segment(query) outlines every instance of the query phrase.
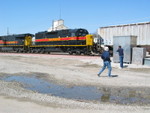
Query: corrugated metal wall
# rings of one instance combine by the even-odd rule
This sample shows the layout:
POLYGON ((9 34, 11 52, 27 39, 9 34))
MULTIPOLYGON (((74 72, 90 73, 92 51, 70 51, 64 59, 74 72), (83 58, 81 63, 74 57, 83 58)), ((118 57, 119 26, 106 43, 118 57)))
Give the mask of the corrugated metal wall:
POLYGON ((114 26, 102 27, 98 29, 98 33, 104 40, 104 44, 107 45, 113 45, 113 36, 128 36, 130 35, 137 36, 137 45, 150 45, 150 22, 146 22, 148 23, 142 23, 132 24, 122 25, 114 26))

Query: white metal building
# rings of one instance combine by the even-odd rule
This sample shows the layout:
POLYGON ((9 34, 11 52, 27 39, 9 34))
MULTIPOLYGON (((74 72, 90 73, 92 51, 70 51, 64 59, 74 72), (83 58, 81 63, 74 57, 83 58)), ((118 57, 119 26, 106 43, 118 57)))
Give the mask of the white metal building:
POLYGON ((133 36, 137 36, 137 45, 150 45, 150 22, 146 22, 144 23, 129 24, 125 25, 119 25, 113 26, 101 27, 98 29, 98 33, 104 40, 104 45, 113 45, 113 36, 127 36, 131 35, 133 36))

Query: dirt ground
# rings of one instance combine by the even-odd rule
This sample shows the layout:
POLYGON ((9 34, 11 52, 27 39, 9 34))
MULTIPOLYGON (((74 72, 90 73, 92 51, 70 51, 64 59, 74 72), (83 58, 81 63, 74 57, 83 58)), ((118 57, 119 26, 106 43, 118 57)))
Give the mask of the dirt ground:
MULTIPOLYGON (((125 69, 119 69, 119 63, 112 63, 112 75, 115 77, 107 78, 107 70, 102 73, 101 77, 98 77, 97 74, 102 65, 102 61, 100 57, 82 56, 55 55, 33 54, 26 54, 4 53, 0 53, 0 76, 26 75, 31 76, 29 75, 35 74, 39 77, 50 81, 54 81, 60 84, 64 84, 70 86, 75 86, 73 85, 82 86, 96 86, 112 88, 131 88, 136 89, 140 88, 149 91, 150 87, 150 67, 146 66, 131 64, 125 64, 125 69)), ((23 88, 21 84, 17 82, 7 82, 3 80, 0 80, 0 113, 78 113, 76 112, 85 113, 100 113, 98 112, 107 113, 118 113, 122 112, 123 113, 150 113, 150 104, 142 105, 137 104, 133 105, 124 105, 112 103, 98 103, 90 101, 82 101, 71 99, 67 99, 45 94, 38 93, 34 91, 28 90, 23 88)))

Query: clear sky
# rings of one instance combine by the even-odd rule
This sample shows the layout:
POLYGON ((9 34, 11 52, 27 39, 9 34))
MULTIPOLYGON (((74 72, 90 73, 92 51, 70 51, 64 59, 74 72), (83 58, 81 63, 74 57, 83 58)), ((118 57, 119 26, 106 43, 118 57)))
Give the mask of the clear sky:
POLYGON ((128 24, 132 23, 145 22, 150 22, 150 0, 0 0, 0 35, 6 35, 7 33, 7 28, 9 29, 9 33, 11 34, 28 33, 34 33, 47 30, 48 28, 52 26, 52 21, 60 19, 60 18, 64 20, 66 26, 72 29, 77 28, 83 28, 87 29, 90 33, 92 33, 96 32, 99 27, 102 27, 112 25, 128 24))

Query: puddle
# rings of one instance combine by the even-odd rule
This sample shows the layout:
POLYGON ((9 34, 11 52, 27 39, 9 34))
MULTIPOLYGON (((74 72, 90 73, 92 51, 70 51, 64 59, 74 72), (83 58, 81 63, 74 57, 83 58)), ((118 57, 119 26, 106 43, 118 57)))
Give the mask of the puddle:
POLYGON ((75 86, 71 87, 48 82, 42 79, 36 77, 18 76, 6 76, 8 77, 4 77, 0 78, 2 80, 11 82, 14 81, 24 84, 24 88, 41 93, 45 94, 49 94, 55 96, 71 99, 83 100, 87 100, 100 102, 104 102, 122 104, 150 104, 150 92, 149 90, 141 89, 130 89, 126 88, 122 89, 115 89, 102 87, 84 86, 75 86))

